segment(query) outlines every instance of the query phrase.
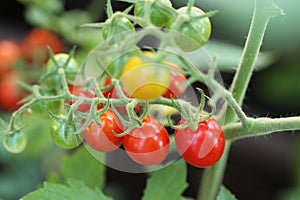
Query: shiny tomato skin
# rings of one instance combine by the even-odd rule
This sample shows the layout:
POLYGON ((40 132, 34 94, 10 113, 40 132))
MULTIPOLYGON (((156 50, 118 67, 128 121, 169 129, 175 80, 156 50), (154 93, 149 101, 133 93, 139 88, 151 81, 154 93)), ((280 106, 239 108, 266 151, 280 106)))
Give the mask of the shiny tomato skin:
POLYGON ((21 43, 15 40, 11 39, 5 39, 0 41, 0 75, 3 71, 7 71, 12 69, 14 64, 17 60, 21 58, 22 52, 22 47, 21 43))
MULTIPOLYGON (((66 149, 72 149, 78 146, 82 143, 82 139, 79 134, 77 134, 75 125, 74 124, 70 124, 67 122, 59 121, 55 119, 52 119, 52 121, 50 125, 50 133, 53 140, 56 145, 61 148, 66 149)), ((58 117, 62 118, 64 117, 61 113, 58 117)))
MULTIPOLYGON (((198 128, 194 131, 189 127, 175 131, 175 142, 177 149, 178 153, 186 160, 186 162, 193 166, 201 168, 205 168, 210 166, 216 163, 221 157, 224 151, 225 143, 225 138, 224 133, 221 127, 215 119, 210 118, 198 124, 198 128)), ((178 124, 184 123, 184 120, 181 120, 178 124)))
POLYGON ((123 132, 123 127, 120 121, 116 115, 110 110, 107 110, 105 113, 100 116, 101 125, 99 126, 94 122, 91 123, 89 127, 87 127, 84 131, 84 138, 87 144, 93 148, 95 150, 101 152, 111 152, 117 149, 118 149, 122 142, 123 138, 115 136, 114 133, 119 134, 123 132))
MULTIPOLYGON (((191 13, 189 14, 190 20, 188 20, 182 23, 177 29, 173 30, 174 32, 179 34, 174 37, 175 41, 182 51, 187 52, 195 51, 205 45, 208 41, 210 37, 211 33, 211 23, 209 17, 202 18, 200 19, 196 19, 192 20, 193 17, 198 17, 206 13, 198 7, 192 7, 191 13)), ((187 11, 188 10, 187 6, 185 6, 180 8, 176 11, 180 14, 188 14, 187 11)), ((170 21, 168 25, 167 24, 167 29, 171 28, 172 24, 175 21, 170 21)))
POLYGON ((18 85, 18 81, 20 81, 20 75, 16 72, 12 71, 7 73, 1 78, 0 83, 0 105, 1 109, 5 111, 10 112, 14 111, 21 107, 23 105, 18 103, 24 96, 25 98, 26 92, 18 85))
POLYGON ((3 145, 8 152, 16 154, 20 153, 26 148, 28 141, 27 135, 21 130, 17 130, 19 131, 14 131, 13 133, 4 135, 3 138, 3 145))
MULTIPOLYGON (((172 9, 172 2, 169 0, 154 0, 150 8, 150 20, 154 25, 158 27, 162 27, 165 26, 172 16, 169 15, 169 13, 167 13, 157 5, 158 3, 165 7, 167 9, 172 9)), ((136 16, 143 17, 143 16, 145 13, 145 2, 144 0, 140 0, 136 2, 134 9, 134 15, 136 16)))
MULTIPOLYGON (((186 82, 186 76, 181 73, 177 71, 171 71, 171 78, 170 85, 167 91, 163 95, 163 97, 168 98, 177 98, 183 94, 185 92, 186 88, 186 87, 182 85, 186 82)), ((180 71, 182 71, 182 68, 175 64, 170 62, 166 62, 166 64, 180 71)))
MULTIPOLYGON (((171 77, 169 69, 163 67, 163 63, 152 62, 148 62, 142 57, 138 55, 134 55, 129 58, 122 71, 121 80, 121 85, 124 91, 129 97, 134 98, 145 100, 151 100, 159 97, 164 94, 167 90, 170 84, 170 77, 171 77)), ((150 58, 154 59, 156 55, 155 53, 148 51, 150 52, 143 52, 144 56, 150 58)))
POLYGON ((170 144, 168 133, 165 127, 161 123, 151 116, 147 116, 142 123, 142 127, 133 129, 130 133, 124 136, 124 147, 127 153, 131 159, 140 164, 148 166, 158 164, 162 162, 166 157, 169 151, 169 142, 170 144))
POLYGON ((34 28, 28 32, 23 41, 23 51, 24 57, 30 61, 36 60, 41 61, 46 61, 49 57, 48 50, 47 46, 49 46, 53 52, 55 54, 61 52, 65 49, 65 45, 61 37, 56 33, 50 30, 42 28, 38 28, 36 27, 34 28))

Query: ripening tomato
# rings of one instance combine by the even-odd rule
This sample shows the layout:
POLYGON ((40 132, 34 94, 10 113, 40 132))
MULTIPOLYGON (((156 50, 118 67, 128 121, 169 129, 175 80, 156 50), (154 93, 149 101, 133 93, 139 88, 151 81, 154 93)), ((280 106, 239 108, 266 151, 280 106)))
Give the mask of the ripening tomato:
POLYGON ((20 81, 20 75, 15 71, 10 71, 12 72, 8 72, 1 78, 0 83, 0 105, 1 109, 5 111, 10 112, 17 110, 23 104, 19 104, 20 100, 25 97, 26 93, 18 84, 18 81, 20 81))
MULTIPOLYGON (((164 63, 147 62, 144 58, 137 55, 133 55, 133 56, 129 58, 123 69, 120 81, 124 91, 129 97, 146 100, 149 100, 157 98, 164 94, 167 90, 170 84, 170 70, 163 67, 164 63)), ((157 55, 151 51, 143 53, 145 57, 149 57, 149 59, 153 58, 157 55)))
MULTIPOLYGON (((191 13, 189 17, 190 17, 190 20, 184 22, 175 30, 171 30, 177 32, 175 38, 174 38, 176 43, 183 51, 188 52, 194 51, 200 48, 206 44, 210 37, 211 33, 211 25, 209 17, 202 18, 198 19, 194 19, 192 18, 198 17, 206 13, 200 9, 196 7, 192 7, 191 13)), ((180 14, 187 14, 187 6, 180 8, 176 11, 180 14)), ((174 21, 170 21, 170 22, 167 26, 168 29, 170 29, 174 21)))
MULTIPOLYGON (((53 140, 57 146, 66 149, 72 149, 78 146, 82 143, 82 139, 80 135, 76 132, 76 128, 75 125, 64 121, 60 121, 55 119, 53 119, 50 126, 50 133, 53 140)), ((62 118, 65 116, 61 115, 58 115, 58 117, 62 118)))
MULTIPOLYGON (((196 167, 203 168, 208 167, 216 163, 221 157, 224 151, 225 143, 225 138, 224 133, 221 127, 217 121, 213 117, 199 123, 198 124, 198 128, 195 130, 193 130, 189 127, 181 129, 175 131, 175 142, 177 150, 182 157, 190 164, 196 167)), ((184 119, 179 121, 178 125, 182 124, 186 121, 184 119)))
POLYGON ((22 52, 21 43, 17 42, 16 40, 10 39, 5 39, 1 41, 0 42, 0 73, 4 72, 2 71, 7 71, 12 69, 13 65, 17 60, 21 58, 22 52))
MULTIPOLYGON (((153 24, 158 27, 162 27, 165 26, 170 19, 171 16, 163 9, 161 8, 163 7, 167 9, 172 9, 172 4, 170 0, 156 0, 155 2, 154 0, 150 8, 150 19, 153 24)), ((137 16, 142 17, 144 14, 145 5, 145 1, 144 0, 140 0, 136 2, 134 9, 134 15, 137 16)))
POLYGON ((58 88, 61 86, 60 79, 58 72, 58 68, 63 68, 65 71, 66 77, 68 82, 73 82, 76 80, 77 74, 79 71, 80 67, 77 61, 72 57, 69 60, 69 55, 65 53, 59 53, 54 55, 54 60, 55 58, 56 63, 51 59, 48 60, 46 64, 46 73, 49 74, 53 74, 48 77, 47 78, 47 84, 49 88, 58 88))
POLYGON ((91 123, 84 131, 84 138, 88 145, 90 146, 97 151, 102 152, 111 152, 117 149, 121 145, 122 141, 122 137, 118 137, 114 135, 114 133, 119 134, 123 132, 123 127, 120 121, 116 115, 116 114, 111 111, 112 110, 108 110, 98 118, 100 118, 101 125, 99 126, 94 122, 91 123))
POLYGON ((26 59, 30 60, 28 61, 34 61, 32 60, 44 62, 45 61, 49 58, 48 50, 47 46, 49 46, 53 52, 55 54, 63 51, 65 47, 64 43, 61 37, 56 33, 50 30, 42 28, 33 28, 32 30, 28 32, 23 41, 23 53, 26 59))
POLYGON ((123 143, 126 151, 130 158, 136 162, 142 165, 153 165, 161 163, 166 157, 169 151, 169 142, 170 144, 168 133, 165 127, 161 123, 151 116, 147 116, 142 122, 142 127, 134 129, 126 135, 124 137, 123 143))
MULTIPOLYGON (((177 98, 182 95, 185 91, 186 89, 186 85, 183 85, 186 83, 186 79, 185 75, 177 71, 171 71, 171 78, 170 85, 168 89, 163 95, 163 97, 170 98, 177 98)), ((170 62, 166 62, 166 64, 180 71, 182 71, 182 68, 175 64, 170 62)))

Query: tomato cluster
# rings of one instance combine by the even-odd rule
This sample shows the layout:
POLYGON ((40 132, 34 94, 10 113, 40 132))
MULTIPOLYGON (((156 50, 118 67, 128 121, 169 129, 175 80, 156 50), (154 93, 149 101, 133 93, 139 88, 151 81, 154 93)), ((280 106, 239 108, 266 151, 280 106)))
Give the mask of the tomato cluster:
MULTIPOLYGON (((128 115, 124 106, 116 106, 117 110, 113 111, 109 109, 99 116, 100 125, 93 121, 83 132, 83 138, 87 145, 100 152, 111 152, 122 147, 130 158, 141 165, 153 165, 158 164, 164 161, 169 153, 170 143, 170 137, 168 131, 160 121, 152 116, 148 115, 143 118, 140 125, 132 129, 125 135, 123 133, 130 128, 125 125, 115 112, 121 114, 128 115)), ((158 55, 154 52, 147 51, 140 54, 132 55, 125 64, 121 73, 120 80, 120 84, 125 96, 131 99, 138 99, 142 101, 155 99, 160 97, 177 99, 185 92, 187 81, 182 68, 171 62, 163 60, 159 62, 154 58, 158 55), (155 76, 161 72, 162 76, 155 76)), ((210 118, 206 120, 199 122, 197 130, 193 130, 188 127, 183 129, 175 130, 174 139, 179 154, 190 164, 196 167, 207 167, 213 164, 219 160, 224 150, 225 141, 224 134, 221 127, 215 119, 210 118)), ((87 89, 81 86, 70 85, 70 90, 72 94, 78 97, 93 98, 97 96, 94 89, 87 89)), ((117 99, 119 98, 114 87, 102 92, 105 98, 117 99)), ((91 106, 89 103, 79 104, 77 108, 79 112, 90 112, 91 106)), ((104 86, 110 85, 112 80, 107 77, 104 86)), ((186 122, 183 118, 177 125, 179 126, 186 122)), ((144 108, 134 109, 137 113, 144 108)), ((97 107, 98 110, 103 109, 103 105, 97 107)), ((74 101, 69 101, 70 105, 74 104, 74 101)))
MULTIPOLYGON (((148 109, 148 104, 165 104, 160 102, 165 102, 174 109, 180 111, 179 98, 186 92, 189 81, 187 75, 187 68, 169 61, 167 53, 158 48, 143 48, 138 45, 138 41, 120 47, 129 48, 115 59, 111 59, 115 55, 102 54, 109 56, 103 60, 105 68, 103 74, 98 75, 97 79, 87 81, 82 72, 83 77, 78 76, 81 71, 72 51, 68 54, 63 52, 65 45, 59 36, 53 32, 39 28, 35 28, 27 34, 22 43, 10 40, 0 42, 0 106, 9 110, 18 109, 17 103, 22 98, 16 80, 20 80, 14 66, 20 63, 31 65, 45 66, 44 73, 40 80, 40 87, 33 96, 39 103, 48 98, 61 104, 54 107, 55 113, 47 103, 47 112, 52 118, 50 133, 57 146, 66 149, 73 149, 84 142, 96 151, 103 152, 112 152, 121 147, 132 160, 141 165, 155 165, 164 162, 170 150, 170 141, 173 136, 177 151, 189 164, 198 167, 207 167, 212 165, 220 159, 224 150, 225 138, 221 127, 216 120, 210 117, 204 120, 200 117, 202 110, 195 113, 182 114, 183 118, 193 115, 194 123, 189 119, 183 119, 176 125, 168 124, 175 129, 174 134, 170 134, 162 121, 157 117, 151 115, 148 109), (49 47, 54 55, 49 54, 49 47), (196 129, 191 129, 197 124, 196 129)), ((101 26, 101 35, 107 47, 121 49, 118 44, 123 42, 124 38, 136 31, 136 26, 143 28, 148 27, 155 27, 166 36, 159 39, 170 41, 168 44, 176 45, 183 51, 189 52, 199 49, 208 41, 211 31, 211 25, 208 17, 200 8, 192 7, 173 8, 170 0, 158 0, 154 1, 137 1, 134 6, 133 16, 129 16, 128 12, 108 13, 109 17, 101 26)))
MULTIPOLYGON (((143 120, 141 126, 133 129, 124 136, 118 136, 118 134, 122 134, 124 130, 124 127, 114 112, 108 109, 105 113, 100 116, 101 125, 99 127, 94 121, 90 126, 84 130, 84 138, 87 144, 97 151, 104 152, 111 152, 123 146, 129 157, 137 163, 148 166, 158 164, 164 161, 169 153, 170 143, 170 137, 167 130, 158 120, 151 116, 146 116, 143 120)), ((188 127, 183 129, 176 130, 174 136, 176 147, 178 152, 187 162, 193 166, 202 168, 211 166, 219 160, 223 153, 225 145, 225 138, 224 133, 221 127, 215 119, 211 118, 204 121, 199 122, 196 131, 188 127)), ((184 119, 178 122, 178 126, 185 122, 184 119)))
POLYGON ((101 124, 100 126, 93 122, 84 132, 84 138, 87 144, 91 146, 94 149, 101 152, 111 152, 117 149, 123 144, 125 150, 131 159, 140 164, 145 165, 154 165, 162 162, 166 157, 169 151, 169 136, 167 131, 165 127, 158 121, 154 118, 150 116, 146 116, 143 120, 141 126, 133 129, 127 134, 124 136, 117 136, 124 132, 124 127, 114 112, 108 109, 105 113, 100 116, 101 124))
POLYGON ((54 53, 62 52, 65 47, 63 40, 55 33, 49 30, 41 28, 32 28, 24 37, 22 41, 14 39, 7 38, 0 41, 0 109, 4 111, 11 112, 19 108, 22 105, 18 102, 26 96, 27 92, 19 86, 18 82, 20 81, 25 82, 29 84, 33 83, 38 78, 33 76, 36 73, 30 73, 37 71, 36 67, 40 69, 49 57, 48 51, 48 47, 51 48, 54 53))

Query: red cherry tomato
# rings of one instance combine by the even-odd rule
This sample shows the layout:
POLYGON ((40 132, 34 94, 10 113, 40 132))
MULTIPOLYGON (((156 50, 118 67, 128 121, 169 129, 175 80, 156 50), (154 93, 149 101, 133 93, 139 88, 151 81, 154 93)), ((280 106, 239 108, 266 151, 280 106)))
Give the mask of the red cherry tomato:
MULTIPOLYGON (((215 119, 210 118, 198 124, 198 128, 194 131, 188 127, 183 129, 177 130, 175 132, 175 143, 178 151, 181 156, 190 164, 196 167, 204 168, 212 165, 218 161, 221 157, 223 153, 225 145, 225 138, 224 133, 221 127, 215 119)), ((185 122, 185 120, 181 120, 178 124, 181 124, 185 122)))
POLYGON ((41 28, 33 28, 25 37, 23 43, 23 53, 26 58, 31 61, 33 60, 37 60, 43 62, 47 60, 49 58, 47 46, 49 46, 53 52, 55 54, 63 51, 64 49, 64 44, 63 40, 59 37, 59 35, 54 32, 53 31, 41 28))
MULTIPOLYGON (((181 73, 177 71, 171 71, 171 78, 170 85, 166 93, 164 93, 163 97, 170 98, 176 98, 180 96, 184 93, 186 89, 187 88, 182 85, 186 82, 186 77, 181 73)), ((166 62, 166 64, 180 71, 182 71, 182 68, 175 64, 170 62, 166 62)))
MULTIPOLYGON (((94 90, 90 89, 89 90, 82 86, 76 85, 70 85, 69 88, 69 90, 71 93, 72 94, 79 97, 83 97, 92 98, 96 97, 96 94, 94 90)), ((89 112, 91 105, 87 103, 81 103, 77 108, 78 111, 83 112, 89 112)), ((71 105, 75 102, 72 100, 68 100, 69 104, 71 105)))
POLYGON ((121 145, 122 141, 122 137, 118 137, 114 135, 114 132, 118 134, 122 133, 123 131, 122 125, 120 121, 117 117, 111 110, 107 110, 105 113, 100 116, 101 125, 99 126, 94 122, 92 122, 88 128, 84 130, 84 138, 88 145, 89 145, 94 149, 101 152, 111 152, 117 149, 121 145))
POLYGON ((169 151, 169 142, 170 144, 168 133, 165 127, 161 123, 151 116, 147 116, 142 123, 142 127, 133 129, 130 133, 124 136, 124 147, 126 151, 131 158, 133 160, 138 163, 142 165, 153 165, 161 163, 166 157, 169 151))
POLYGON ((7 39, 0 41, 0 73, 4 71, 7 71, 12 69, 13 65, 17 60, 21 58, 22 52, 21 44, 18 42, 14 40, 10 39, 7 39))
POLYGON ((25 92, 18 84, 19 79, 20 81, 20 75, 16 72, 8 72, 1 78, 0 83, 0 106, 2 110, 10 112, 16 110, 20 107, 22 105, 17 103, 25 96, 25 92))

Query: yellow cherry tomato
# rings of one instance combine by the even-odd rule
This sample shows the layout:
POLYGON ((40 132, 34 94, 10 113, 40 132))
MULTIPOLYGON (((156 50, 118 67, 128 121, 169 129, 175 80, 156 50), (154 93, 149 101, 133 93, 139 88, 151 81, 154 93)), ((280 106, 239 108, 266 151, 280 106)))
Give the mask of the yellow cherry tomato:
POLYGON ((148 100, 157 98, 163 95, 167 90, 170 84, 171 75, 170 74, 170 70, 164 66, 167 64, 155 62, 155 58, 156 54, 153 52, 148 52, 143 52, 143 56, 135 55, 131 56, 125 65, 122 72, 121 79, 121 84, 125 94, 132 98, 135 98, 144 100, 148 100))

